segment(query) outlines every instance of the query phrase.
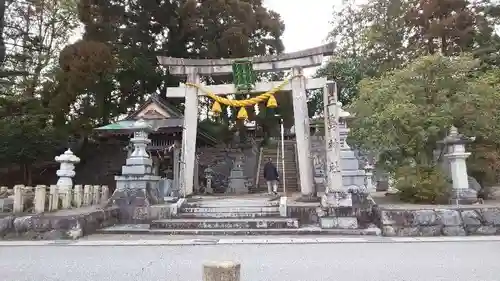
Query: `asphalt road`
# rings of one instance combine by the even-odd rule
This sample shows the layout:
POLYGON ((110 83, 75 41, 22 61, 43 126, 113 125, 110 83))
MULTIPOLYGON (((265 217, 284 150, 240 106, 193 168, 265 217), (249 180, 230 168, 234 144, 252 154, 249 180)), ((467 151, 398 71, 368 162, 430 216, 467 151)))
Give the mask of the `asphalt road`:
POLYGON ((295 245, 236 245, 184 246, 44 246, 0 247, 0 280, 31 281, 102 281, 106 280, 121 281, 154 281, 158 280, 177 281, 202 281, 202 262, 217 260, 232 260, 242 262, 242 281, 429 281, 500 281, 500 242, 490 241, 488 242, 444 242, 422 243, 355 243, 295 245))

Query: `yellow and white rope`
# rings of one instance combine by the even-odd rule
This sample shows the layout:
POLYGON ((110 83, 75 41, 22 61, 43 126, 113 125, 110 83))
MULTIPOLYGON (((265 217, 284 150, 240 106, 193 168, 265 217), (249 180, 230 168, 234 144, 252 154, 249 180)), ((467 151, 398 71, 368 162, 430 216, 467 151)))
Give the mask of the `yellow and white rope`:
POLYGON ((246 119, 247 115, 245 107, 252 106, 261 102, 267 101, 267 107, 272 108, 276 108, 277 104, 276 100, 274 96, 277 92, 281 91, 290 81, 296 77, 302 75, 298 75, 287 79, 269 91, 252 98, 244 100, 237 100, 225 98, 217 95, 211 92, 207 89, 200 85, 192 83, 187 83, 184 85, 196 88, 215 101, 212 110, 214 113, 218 114, 222 111, 220 105, 221 104, 228 106, 236 107, 240 107, 238 114, 238 119, 246 119))

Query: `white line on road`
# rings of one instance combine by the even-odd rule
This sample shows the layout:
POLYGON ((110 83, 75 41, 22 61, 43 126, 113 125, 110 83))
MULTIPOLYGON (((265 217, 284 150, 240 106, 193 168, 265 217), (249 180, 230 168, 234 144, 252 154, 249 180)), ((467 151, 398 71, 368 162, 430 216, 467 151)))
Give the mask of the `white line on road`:
POLYGON ((293 237, 285 238, 281 237, 273 238, 229 238, 215 239, 191 239, 137 240, 79 240, 71 241, 67 240, 23 241, 0 241, 0 247, 39 246, 172 246, 205 245, 223 245, 246 244, 264 245, 279 244, 325 244, 348 243, 419 243, 442 242, 482 242, 489 241, 491 242, 500 241, 500 236, 468 236, 464 237, 330 237, 308 238, 297 238, 293 237))

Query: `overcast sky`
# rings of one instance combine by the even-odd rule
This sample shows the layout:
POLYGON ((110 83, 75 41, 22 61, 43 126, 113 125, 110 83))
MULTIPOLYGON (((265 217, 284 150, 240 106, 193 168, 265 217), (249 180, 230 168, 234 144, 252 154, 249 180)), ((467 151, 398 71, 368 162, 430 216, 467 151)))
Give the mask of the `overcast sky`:
MULTIPOLYGON (((283 40, 285 47, 285 52, 291 52, 318 46, 324 44, 327 35, 330 30, 330 25, 329 23, 332 19, 333 6, 342 3, 342 0, 309 0, 305 1, 279 0, 264 0, 264 5, 268 8, 278 12, 281 16, 286 26, 283 40)), ((83 27, 80 27, 75 33, 70 40, 71 43, 81 38, 83 27)))
POLYGON ((283 37, 283 41, 285 46, 285 52, 291 52, 318 46, 326 43, 325 40, 330 30, 330 26, 329 22, 332 20, 333 8, 334 5, 341 4, 342 0, 309 0, 303 1, 293 0, 264 0, 265 6, 279 13, 284 21, 285 25, 285 32, 283 37))
MULTIPOLYGON (((318 46, 326 43, 326 38, 330 30, 330 21, 332 20, 333 6, 342 4, 342 0, 308 0, 304 1, 294 0, 264 0, 264 5, 268 8, 277 12, 280 14, 285 24, 285 31, 283 36, 283 40, 285 47, 285 52, 290 52, 297 51, 318 46)), ((81 38, 82 29, 81 27, 69 41, 73 42, 81 38)), ((309 69, 306 73, 307 76, 313 73, 315 69, 309 69)))

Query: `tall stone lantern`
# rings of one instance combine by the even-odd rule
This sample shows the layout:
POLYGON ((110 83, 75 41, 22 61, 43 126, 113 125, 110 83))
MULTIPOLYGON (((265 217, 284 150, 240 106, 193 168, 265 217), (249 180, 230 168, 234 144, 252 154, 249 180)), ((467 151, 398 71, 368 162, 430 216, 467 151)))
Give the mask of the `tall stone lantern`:
POLYGON ((468 198, 467 192, 469 189, 469 183, 467 170, 466 159, 470 156, 471 152, 466 152, 465 145, 474 141, 475 141, 475 137, 467 137, 459 133, 456 127, 452 126, 447 137, 444 138, 440 143, 445 144, 446 153, 444 156, 449 162, 449 170, 452 180, 453 194, 451 200, 458 204, 462 202, 469 202, 470 200, 476 198, 468 198))
POLYGON ((132 128, 134 134, 130 141, 134 148, 128 157, 124 166, 122 166, 122 175, 115 176, 116 185, 116 189, 111 198, 110 204, 115 204, 120 208, 121 218, 124 222, 137 223, 149 220, 149 206, 156 204, 163 203, 164 199, 160 193, 159 186, 161 177, 153 175, 153 162, 146 150, 151 141, 147 136, 153 129, 142 119, 135 122, 132 128))

